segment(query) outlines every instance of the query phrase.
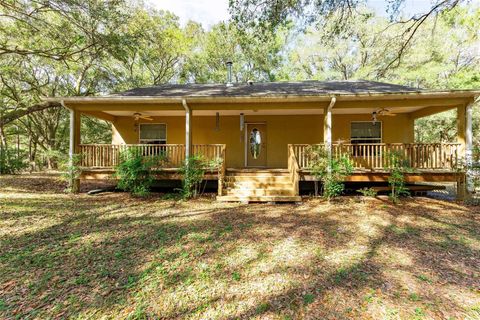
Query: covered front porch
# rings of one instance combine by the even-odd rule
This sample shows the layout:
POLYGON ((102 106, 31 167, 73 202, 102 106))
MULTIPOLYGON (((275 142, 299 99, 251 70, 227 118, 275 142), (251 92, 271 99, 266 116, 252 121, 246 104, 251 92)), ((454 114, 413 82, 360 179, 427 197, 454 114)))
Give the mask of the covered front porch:
MULTIPOLYGON (((401 155, 413 170, 406 174, 406 183, 433 182, 450 182, 457 183, 458 198, 464 197, 465 181, 465 174, 461 169, 461 143, 439 143, 431 144, 415 143, 339 144, 335 143, 330 146, 333 158, 348 155, 355 169, 351 176, 347 177, 346 182, 388 182, 388 169, 390 165, 388 154, 394 152, 401 155)), ((288 163, 286 167, 278 168, 228 168, 225 158, 228 151, 226 144, 193 144, 190 155, 200 156, 207 162, 214 162, 219 164, 217 168, 206 170, 205 180, 217 181, 219 197, 225 200, 232 199, 242 200, 238 196, 239 190, 228 190, 238 184, 239 178, 244 185, 246 180, 250 188, 267 187, 276 188, 283 198, 264 192, 268 199, 274 201, 299 200, 299 186, 302 181, 311 181, 316 180, 310 171, 310 165, 311 159, 307 149, 314 147, 327 148, 326 144, 289 144, 286 148, 288 163)), ((146 144, 117 145, 107 144, 79 144, 80 164, 82 172, 81 179, 106 179, 111 177, 116 166, 120 163, 121 153, 133 148, 145 157, 156 158, 161 155, 161 159, 156 170, 156 177, 160 180, 182 180, 178 172, 186 157, 186 144, 166 144, 162 145, 146 144)))
MULTIPOLYGON (((229 196, 231 200, 243 200, 248 192, 256 196, 279 195, 298 198, 300 182, 314 179, 309 172, 310 160, 306 151, 310 146, 322 146, 334 157, 348 155, 356 172, 346 179, 353 181, 388 181, 388 154, 394 151, 401 154, 415 173, 406 175, 409 182, 438 181, 457 182, 459 198, 463 198, 469 187, 463 171, 472 154, 472 106, 475 95, 470 91, 447 92, 423 92, 414 90, 397 92, 339 92, 335 94, 299 95, 294 92, 273 93, 263 96, 239 92, 237 96, 229 92, 235 88, 226 88, 222 96, 176 96, 149 96, 125 95, 89 98, 77 97, 66 100, 65 104, 71 111, 70 154, 80 154, 83 179, 103 178, 111 174, 119 163, 121 151, 136 148, 145 157, 162 156, 163 160, 158 165, 158 180, 180 180, 178 170, 183 162, 191 156, 200 155, 207 161, 215 161, 221 164, 218 168, 207 172, 206 179, 218 181, 219 197, 229 196), (449 110, 457 110, 457 143, 415 143, 414 124, 416 119, 449 110), (112 144, 81 144, 80 121, 82 114, 112 122, 112 144)), ((239 90, 254 90, 255 85, 239 90)), ((299 90, 307 84, 298 84, 299 90)))

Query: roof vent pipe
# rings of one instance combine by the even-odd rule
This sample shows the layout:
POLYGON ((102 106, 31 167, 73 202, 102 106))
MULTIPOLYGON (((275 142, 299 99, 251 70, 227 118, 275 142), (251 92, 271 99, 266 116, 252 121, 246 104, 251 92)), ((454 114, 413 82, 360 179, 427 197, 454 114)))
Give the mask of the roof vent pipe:
POLYGON ((226 86, 228 87, 232 87, 233 86, 232 77, 232 67, 233 63, 232 61, 228 61, 226 62, 227 70, 227 82, 226 86))

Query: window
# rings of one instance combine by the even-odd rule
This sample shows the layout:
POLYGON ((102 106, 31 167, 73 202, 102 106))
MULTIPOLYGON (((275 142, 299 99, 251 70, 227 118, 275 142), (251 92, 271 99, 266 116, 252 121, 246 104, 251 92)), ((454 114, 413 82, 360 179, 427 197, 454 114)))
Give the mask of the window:
POLYGON ((139 142, 142 144, 166 144, 166 124, 140 124, 140 137, 139 142))
POLYGON ((381 143, 382 131, 382 122, 351 122, 351 143, 354 144, 352 151, 352 155, 358 157, 362 157, 366 155, 377 156, 377 149, 373 146, 367 146, 370 144, 381 143))
POLYGON ((257 159, 259 157, 261 149, 261 136, 260 131, 256 128, 255 128, 251 131, 250 136, 250 151, 253 158, 253 159, 257 159))
POLYGON ((354 144, 379 143, 381 143, 382 123, 380 122, 351 122, 351 143, 354 144))

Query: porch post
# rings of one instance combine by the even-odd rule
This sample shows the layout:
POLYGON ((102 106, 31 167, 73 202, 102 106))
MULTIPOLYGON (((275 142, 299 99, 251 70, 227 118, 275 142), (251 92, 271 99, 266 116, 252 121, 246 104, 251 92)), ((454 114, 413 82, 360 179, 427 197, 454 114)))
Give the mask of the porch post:
POLYGON ((465 110, 466 115, 465 134, 465 160, 467 169, 466 172, 466 185, 467 193, 469 194, 473 193, 474 185, 472 177, 473 171, 472 173, 473 150, 473 130, 472 126, 473 108, 473 103, 471 103, 466 106, 466 112, 465 110))
POLYGON ((332 155, 332 109, 334 105, 336 102, 336 97, 334 96, 331 100, 329 104, 329 105, 324 108, 324 145, 327 151, 329 160, 331 159, 332 155))
POLYGON ((71 172, 70 188, 73 193, 78 193, 80 189, 80 179, 75 177, 74 176, 73 168, 74 164, 74 157, 78 152, 79 147, 80 143, 80 134, 81 116, 79 112, 73 109, 69 109, 70 111, 70 126, 69 149, 69 164, 71 172))
POLYGON ((460 144, 460 157, 465 163, 466 172, 465 177, 465 181, 460 181, 457 184, 457 199, 463 199, 473 191, 473 182, 471 178, 471 171, 473 147, 472 112, 473 114, 473 102, 466 105, 457 106, 457 140, 460 144))
POLYGON ((192 112, 190 108, 187 103, 186 99, 182 99, 182 104, 184 108, 186 113, 185 132, 185 159, 187 159, 191 156, 192 150, 192 135, 191 124, 192 112))

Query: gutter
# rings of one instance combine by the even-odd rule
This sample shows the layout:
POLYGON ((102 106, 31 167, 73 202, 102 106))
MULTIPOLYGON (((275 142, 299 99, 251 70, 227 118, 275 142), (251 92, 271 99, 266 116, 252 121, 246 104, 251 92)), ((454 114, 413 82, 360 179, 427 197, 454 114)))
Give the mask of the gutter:
MULTIPOLYGON (((329 101, 334 96, 340 101, 348 101, 368 98, 372 100, 406 99, 431 98, 476 98, 480 96, 480 91, 476 90, 449 90, 451 91, 409 92, 386 92, 346 94, 339 93, 331 94, 312 94, 308 95, 288 94, 260 95, 250 95, 246 96, 242 95, 222 96, 189 96, 189 103, 222 102, 238 102, 242 100, 249 102, 257 100, 259 101, 278 100, 288 100, 293 101, 297 100, 310 101, 329 101)), ((143 102, 177 104, 179 99, 185 99, 185 97, 179 96, 166 97, 162 96, 98 96, 96 97, 71 97, 45 98, 44 101, 66 101, 74 103, 89 103, 93 102, 100 103, 117 102, 128 103, 143 102)))

